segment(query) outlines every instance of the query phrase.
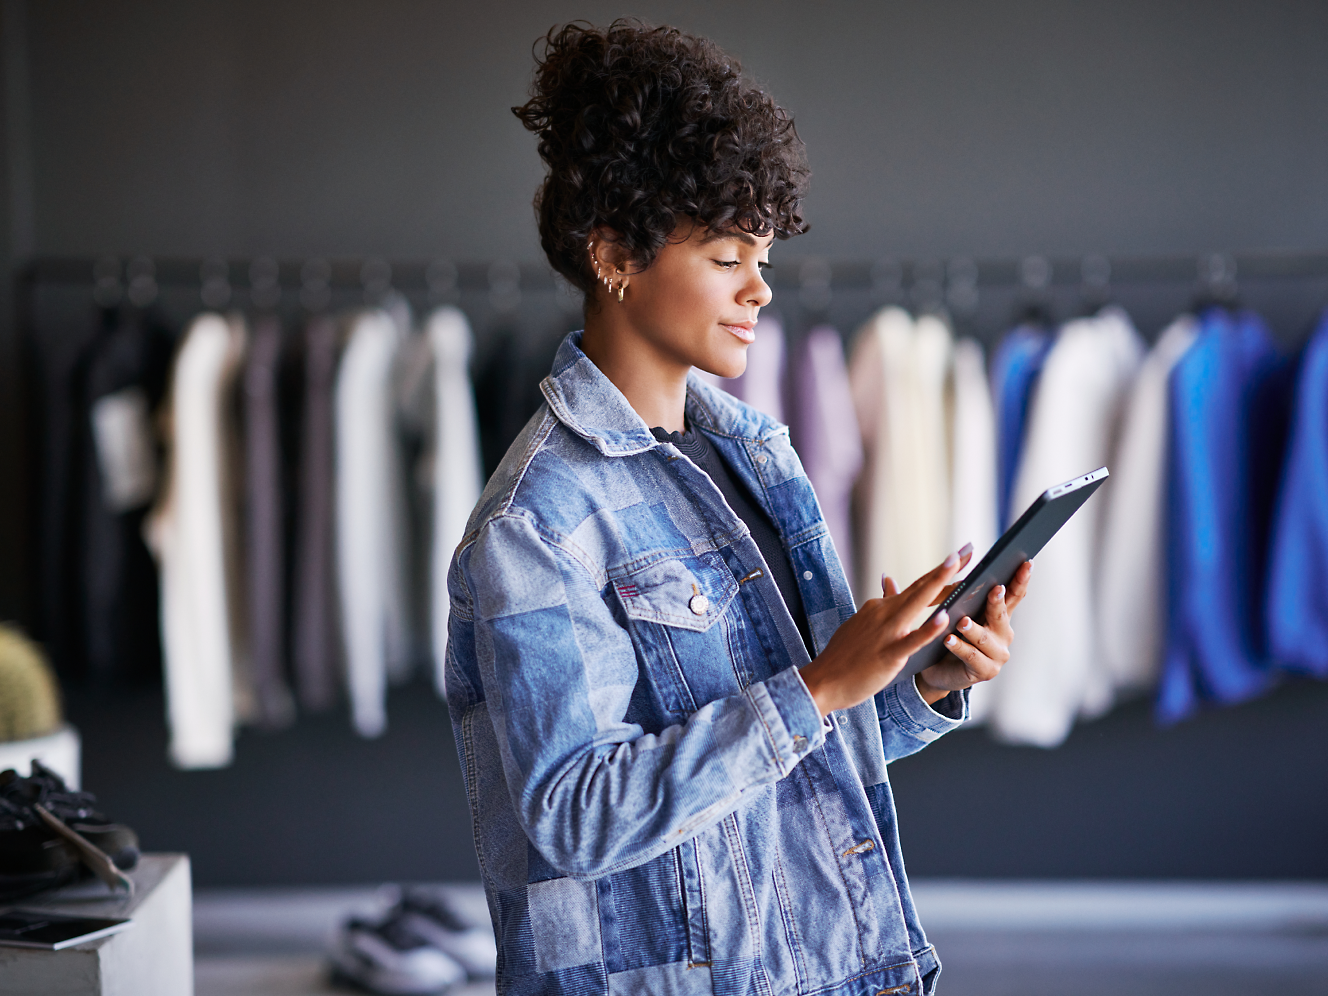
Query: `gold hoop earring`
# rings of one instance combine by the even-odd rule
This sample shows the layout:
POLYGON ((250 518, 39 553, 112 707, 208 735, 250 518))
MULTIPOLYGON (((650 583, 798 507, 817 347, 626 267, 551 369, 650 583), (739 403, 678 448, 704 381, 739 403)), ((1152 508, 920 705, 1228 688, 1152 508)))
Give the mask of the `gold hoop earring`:
POLYGON ((619 303, 623 303, 625 291, 627 287, 627 280, 623 278, 619 280, 617 292, 617 298, 619 303))

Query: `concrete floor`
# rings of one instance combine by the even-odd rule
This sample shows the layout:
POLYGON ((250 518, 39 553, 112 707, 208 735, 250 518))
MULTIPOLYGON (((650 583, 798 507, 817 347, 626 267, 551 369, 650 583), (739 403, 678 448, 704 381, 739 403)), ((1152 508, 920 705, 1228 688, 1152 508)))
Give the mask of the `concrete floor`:
MULTIPOLYGON (((1309 883, 921 882, 913 884, 922 919, 945 964, 940 991, 946 996, 1160 996, 1328 996, 1328 884, 1309 883)), ((195 898, 196 996, 300 996, 346 992, 330 984, 321 951, 342 916, 351 911, 369 911, 390 900, 388 895, 376 889, 202 890, 195 898)), ((487 914, 478 886, 452 886, 453 897, 469 916, 481 919, 487 914)), ((452 990, 453 996, 490 996, 493 986, 478 984, 452 990)))

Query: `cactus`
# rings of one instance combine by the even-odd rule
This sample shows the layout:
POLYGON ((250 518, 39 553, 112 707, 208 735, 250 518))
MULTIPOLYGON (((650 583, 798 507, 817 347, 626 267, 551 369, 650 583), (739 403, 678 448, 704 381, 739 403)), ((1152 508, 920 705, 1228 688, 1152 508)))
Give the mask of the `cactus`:
POLYGON ((16 741, 39 737, 55 732, 62 724, 59 690, 54 674, 40 647, 11 625, 0 623, 0 742, 16 741))

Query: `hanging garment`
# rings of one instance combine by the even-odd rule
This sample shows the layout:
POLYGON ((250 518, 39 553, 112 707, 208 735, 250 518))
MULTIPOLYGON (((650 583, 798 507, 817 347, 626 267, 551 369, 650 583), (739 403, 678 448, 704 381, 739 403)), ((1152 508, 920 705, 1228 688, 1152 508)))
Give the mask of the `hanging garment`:
POLYGON ((797 348, 790 370, 790 402, 789 419, 791 440, 811 481, 832 539, 846 574, 853 578, 850 508, 852 488, 863 463, 862 441, 858 429, 841 337, 835 329, 822 325, 807 334, 797 348))
POLYGON ((231 762, 233 727, 249 703, 240 620, 234 438, 232 430, 235 381, 244 355, 245 333, 241 322, 203 313, 190 324, 176 358, 170 388, 167 425, 168 457, 166 481, 145 526, 148 542, 159 563, 161 611, 171 762, 182 768, 217 768, 231 762))
POLYGON ((1030 400, 1052 342, 1046 331, 1035 326, 1020 326, 1008 333, 995 351, 991 366, 992 391, 997 423, 998 455, 998 520, 1001 530, 1012 524, 1019 511, 1011 508, 1012 492, 1025 438, 1025 430, 1030 400))
POLYGON ((434 355, 435 428, 433 442, 433 523, 432 546, 432 635, 435 684, 440 695, 445 695, 444 681, 450 605, 446 579, 453 555, 464 534, 466 524, 481 494, 483 483, 474 396, 468 371, 472 345, 471 329, 463 313, 452 306, 437 309, 429 318, 426 333, 434 355))
POLYGON ((1156 706, 1158 721, 1172 723, 1192 715, 1203 701, 1232 705, 1256 696, 1272 686, 1272 666, 1265 652, 1262 613, 1267 539, 1285 429, 1278 414, 1290 367, 1278 354, 1261 320, 1253 313, 1211 309, 1202 316, 1199 336, 1171 373, 1167 532, 1168 554, 1168 617, 1166 647, 1156 706))
POLYGON ((400 652, 387 658, 387 677, 390 684, 399 685, 411 677, 417 665, 431 657, 430 633, 433 496, 433 452, 435 413, 433 348, 426 334, 415 327, 410 307, 404 296, 393 291, 381 306, 395 322, 400 339, 394 361, 392 390, 394 396, 396 445, 402 476, 400 492, 399 548, 403 583, 402 620, 404 641, 400 652))
POLYGON ((1328 679, 1328 312, 1324 314, 1318 328, 1304 352, 1296 386, 1292 429, 1274 518, 1266 608, 1268 643, 1273 658, 1284 671, 1328 679))
POLYGON ((1197 321, 1187 314, 1169 325, 1143 362, 1124 411, 1119 441, 1110 469, 1111 477, 1101 496, 1103 527, 1098 585, 1098 627, 1101 661, 1114 693, 1140 692, 1154 687, 1160 667, 1164 633, 1165 569, 1163 529, 1166 503, 1167 438, 1169 429, 1168 384, 1170 373, 1197 336, 1197 321))
POLYGON ((151 416, 164 395, 174 343, 170 332, 158 321, 136 308, 123 308, 115 315, 114 324, 96 339, 87 360, 80 407, 89 441, 75 447, 80 457, 81 521, 72 541, 79 553, 80 614, 73 628, 84 636, 83 659, 87 679, 101 685, 161 680, 159 596, 155 565, 143 539, 143 519, 159 485, 158 442, 151 416))
MULTIPOLYGON (((979 563, 998 537, 996 423, 981 345, 971 339, 962 339, 955 346, 951 400, 951 485, 950 534, 946 550, 957 550, 967 543, 973 543, 973 557, 964 575, 979 563)), ((969 692, 970 721, 982 722, 988 710, 991 682, 975 685, 969 692)))
MULTIPOLYGON (((1007 742, 1051 747, 1063 742, 1078 714, 1095 714, 1108 701, 1097 651, 1095 579, 1100 502, 1090 501, 1064 526, 1038 556, 1031 592, 1019 608, 1018 637, 1010 660, 992 685, 988 721, 995 736, 1007 742)), ((1021 462, 1016 477, 1010 514, 1017 518, 1045 489, 1108 463, 1123 404, 1143 354, 1143 344, 1124 312, 1112 307, 1097 316, 1067 323, 1049 352, 1031 402, 1021 462)))
POLYGON ((975 566, 998 538, 996 423, 982 348, 976 340, 965 338, 955 345, 953 365, 953 385, 950 392, 951 474, 950 534, 945 546, 946 551, 957 550, 966 543, 973 543, 974 555, 970 567, 975 566))
POLYGON ((335 485, 338 582, 353 724, 362 737, 379 736, 386 728, 385 696, 388 673, 409 656, 404 550, 405 480, 398 444, 393 376, 395 356, 402 341, 401 331, 389 313, 376 310, 362 313, 353 320, 337 376, 335 390, 335 485))
POLYGON ((901 308, 889 307, 877 314, 860 333, 850 365, 850 381, 866 459, 854 493, 854 515, 858 541, 858 600, 880 596, 882 573, 892 576, 902 589, 945 559, 950 532, 950 449, 945 396, 953 350, 950 329, 934 316, 923 316, 915 322, 901 308))
POLYGON ((304 393, 301 432, 296 557, 294 576, 292 652, 298 696, 302 709, 315 712, 331 708, 340 688, 342 661, 335 580, 334 453, 333 394, 341 336, 335 320, 327 315, 312 319, 304 331, 304 393))
POLYGON ((279 391, 279 371, 283 342, 280 320, 273 314, 264 314, 254 322, 243 372, 245 537, 248 607, 248 630, 259 724, 275 729, 286 725, 294 719, 293 702, 285 677, 285 543, 279 391))
POLYGON ((785 347, 782 323, 777 316, 771 314, 760 319, 754 328, 755 340, 747 349, 747 365, 742 375, 731 379, 713 378, 720 388, 780 422, 784 422, 784 386, 785 347))

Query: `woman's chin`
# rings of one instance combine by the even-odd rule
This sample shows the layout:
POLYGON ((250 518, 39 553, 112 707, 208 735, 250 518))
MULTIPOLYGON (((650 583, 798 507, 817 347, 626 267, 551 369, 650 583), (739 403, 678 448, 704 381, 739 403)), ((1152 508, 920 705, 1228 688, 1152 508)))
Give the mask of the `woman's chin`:
POLYGON ((698 369, 717 377, 731 379, 742 375, 747 365, 747 345, 735 343, 736 348, 731 348, 713 351, 693 364, 698 369))

